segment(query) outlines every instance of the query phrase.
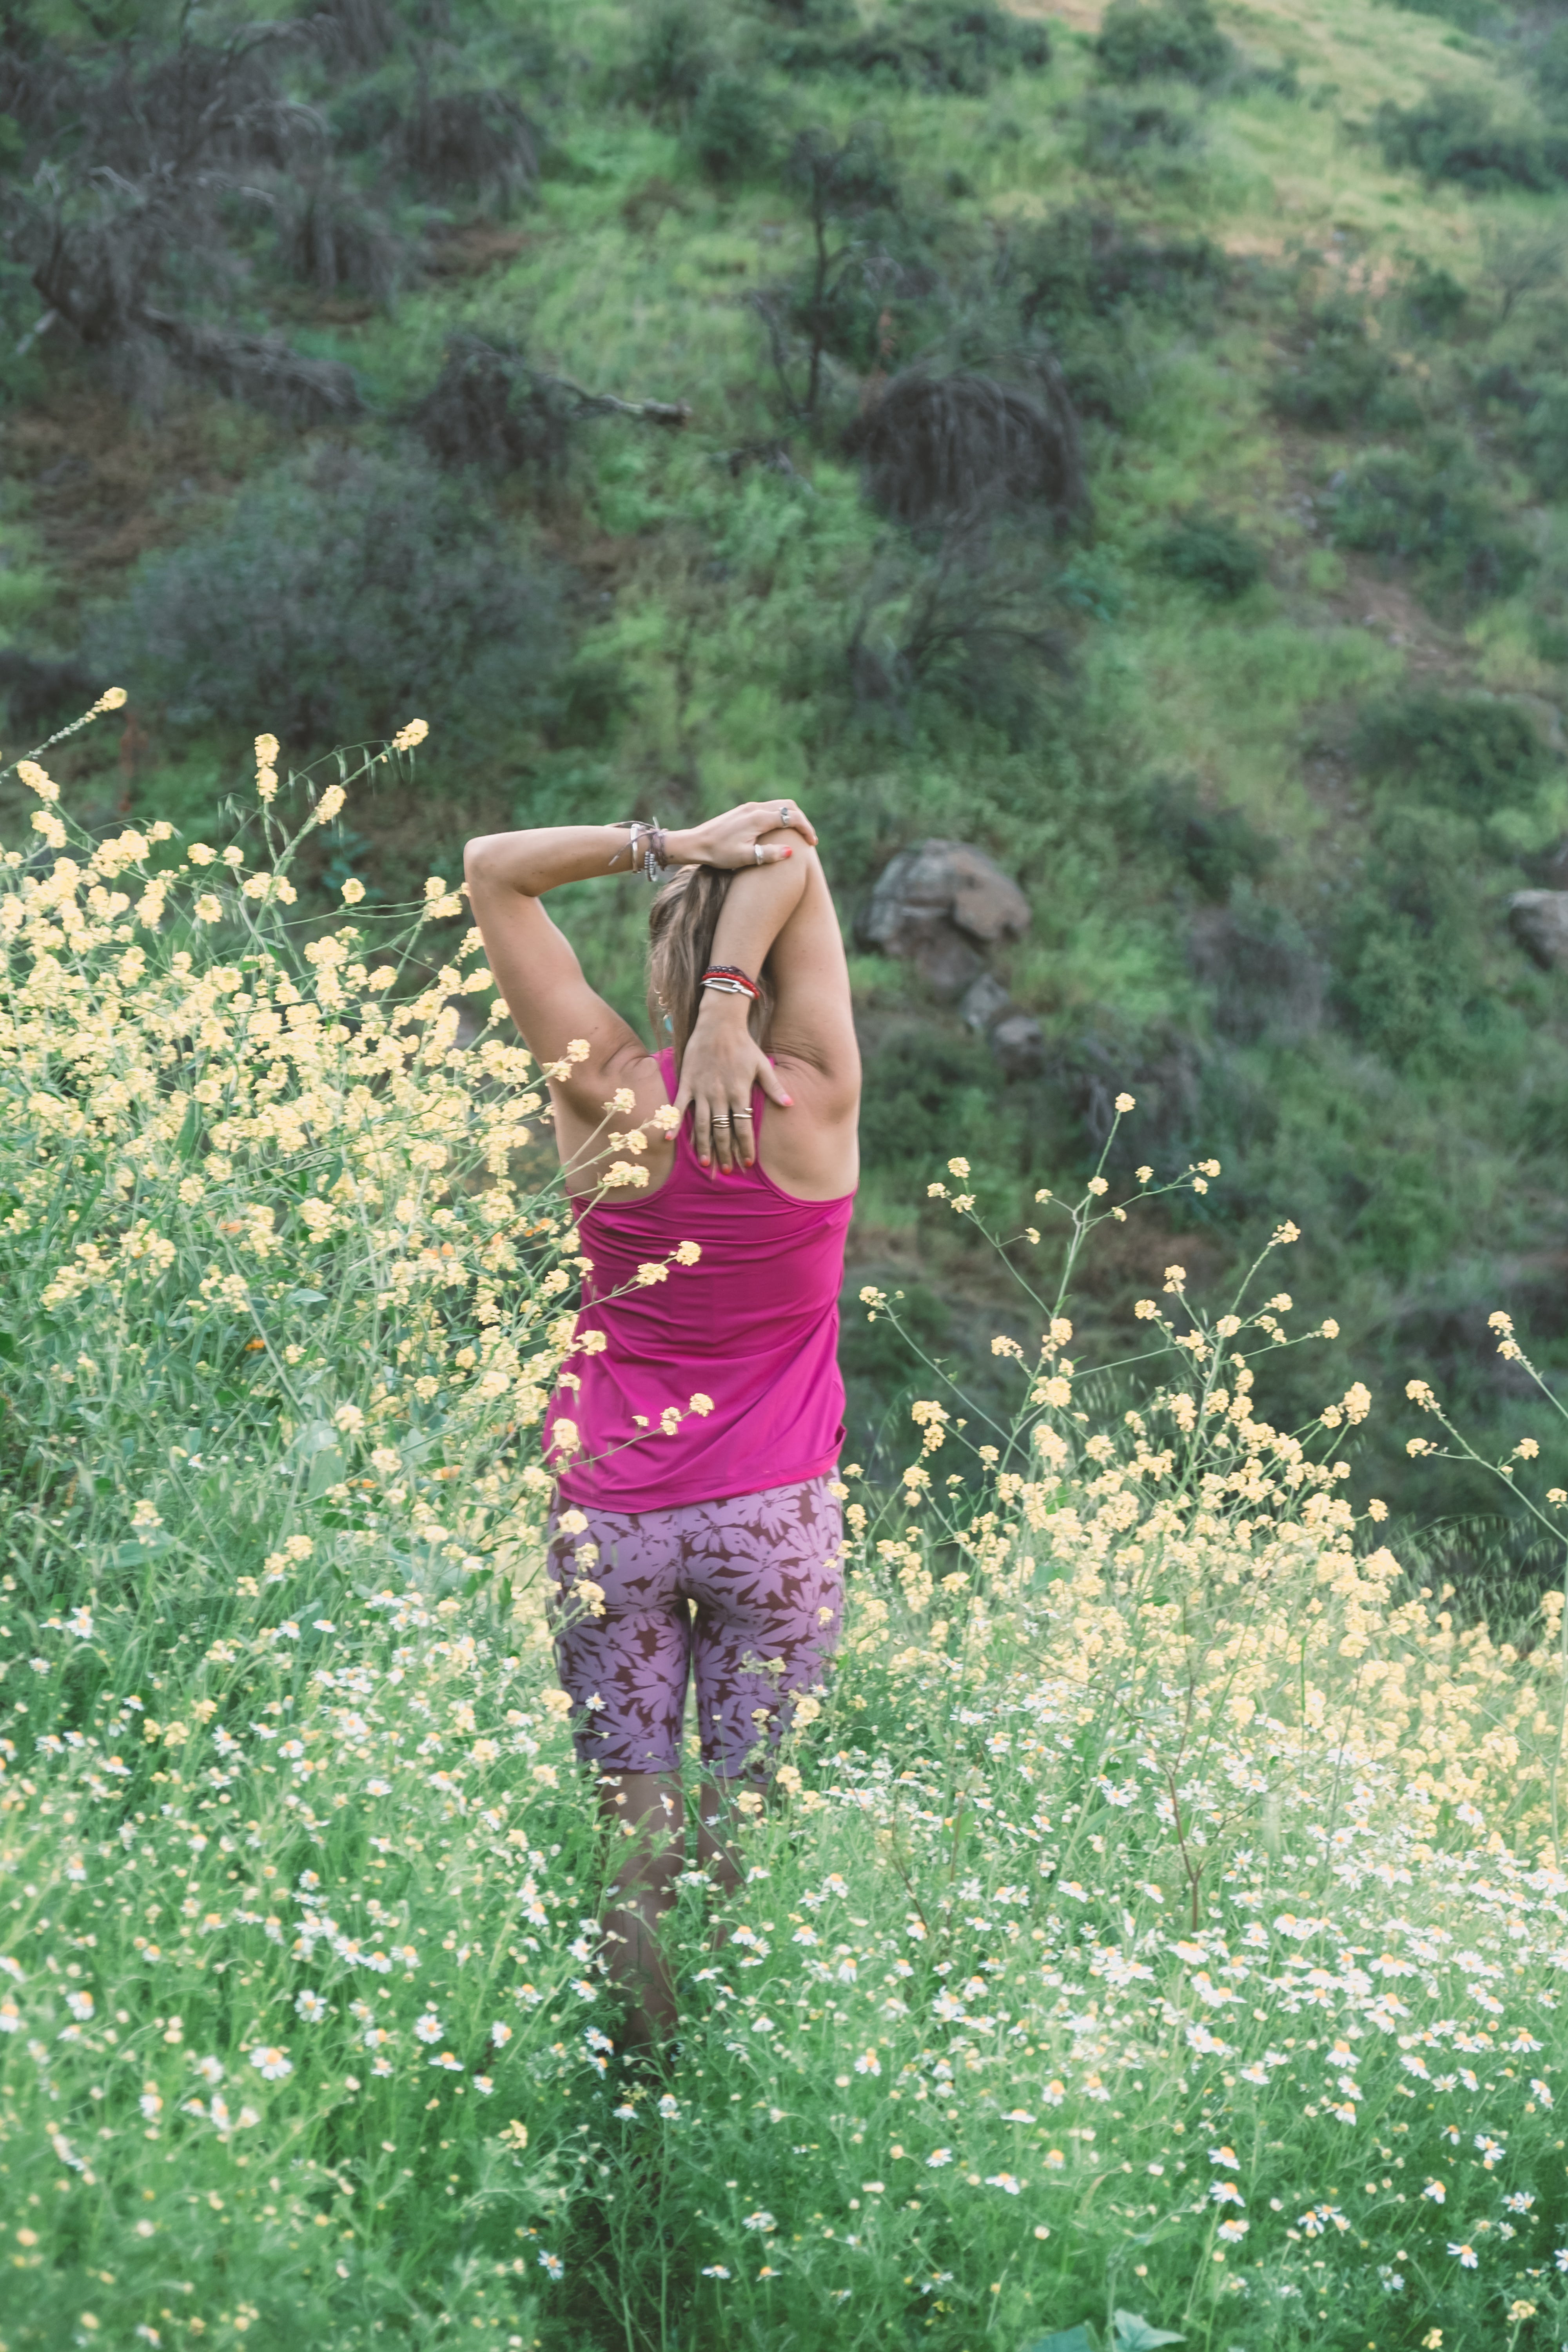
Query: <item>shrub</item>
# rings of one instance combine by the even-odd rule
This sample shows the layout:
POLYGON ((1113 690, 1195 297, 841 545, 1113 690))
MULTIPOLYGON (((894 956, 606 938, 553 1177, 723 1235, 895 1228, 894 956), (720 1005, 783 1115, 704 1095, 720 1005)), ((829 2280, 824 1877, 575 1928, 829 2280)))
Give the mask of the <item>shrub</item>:
POLYGON ((415 109, 403 125, 402 148, 404 163, 424 193, 438 197, 459 195, 505 205, 532 186, 539 175, 539 132, 509 92, 493 88, 434 92, 422 84, 415 109))
POLYGON ((627 87, 634 99, 653 109, 684 110, 695 101, 715 68, 715 56, 709 16, 696 0, 655 0, 655 5, 640 15, 640 30, 634 47, 627 74, 627 87))
POLYGON ((1388 427, 1420 421, 1420 406, 1402 385, 1388 355, 1371 334, 1366 315, 1358 305, 1342 299, 1324 303, 1312 314, 1305 352, 1299 364, 1276 376, 1270 388, 1270 402, 1279 414, 1315 429, 1342 431, 1353 424, 1365 422, 1388 427))
POLYGON ((1319 1025, 1322 1014, 1325 976, 1321 961, 1299 923, 1286 910, 1265 900, 1246 886, 1237 889, 1223 912, 1194 926, 1190 950, 1194 971, 1211 992, 1216 1031, 1238 1044, 1254 1044, 1266 1037, 1286 1042, 1309 1036, 1319 1025))
POLYGON ((1352 758, 1365 774, 1405 797, 1451 808, 1478 817, 1531 798, 1554 763, 1535 721, 1519 704, 1479 693, 1454 695, 1418 686, 1373 700, 1362 710, 1352 740, 1352 758))
POLYGON ((868 710, 883 709, 906 725, 922 696, 931 696, 998 731, 1014 750, 1027 740, 1037 720, 1043 679, 1066 671, 1065 640, 1050 616, 1035 562, 999 556, 989 531, 971 515, 950 526, 934 552, 895 551, 883 560, 863 594, 846 651, 849 681, 857 702, 868 710))
POLYGON ((1436 585, 1471 603, 1510 593, 1526 576, 1535 558, 1501 516, 1468 445, 1452 438, 1436 442, 1421 453, 1387 448, 1370 450, 1353 461, 1334 495, 1331 529, 1340 545, 1411 561, 1426 567, 1436 585))
POLYGON ((1267 562, 1262 549, 1225 515, 1200 509, 1187 513, 1155 543, 1155 559, 1166 572, 1196 587, 1216 601, 1235 600, 1263 580, 1267 562))
POLYGON ((89 635, 90 656, 102 672, 122 670, 139 698, 163 699, 189 718, 253 728, 264 713, 296 744, 387 732, 402 715, 445 716, 471 740, 517 710, 550 667, 558 643, 557 595, 545 574, 516 555, 487 506, 422 462, 331 448, 260 478, 239 495, 222 524, 172 551, 143 560, 122 606, 101 616, 89 635))
POLYGON ((1043 24, 1024 22, 992 0, 966 5, 960 0, 906 0, 897 13, 866 28, 841 31, 818 21, 771 43, 769 56, 786 71, 870 75, 910 88, 973 94, 984 93, 998 72, 1045 69, 1051 57, 1049 33, 1043 24))
POLYGON ((765 173, 773 159, 774 110, 764 92, 753 82, 735 74, 716 74, 704 83, 692 110, 689 126, 689 142, 704 176, 720 184, 733 184, 765 173))
POLYGON ((565 470, 574 414, 571 400, 552 379, 536 373, 517 351, 465 332, 451 339, 437 382, 412 410, 408 418, 434 461, 448 469, 473 467, 499 472, 522 468, 541 482, 559 477, 565 470))
POLYGON ((1126 84, 1151 78, 1173 77, 1207 85, 1217 81, 1231 65, 1232 47, 1219 28, 1207 0, 1158 0, 1158 5, 1144 5, 1144 0, 1110 0, 1093 47, 1099 69, 1108 80, 1126 84))
POLYGON ((1568 377, 1556 374, 1530 385, 1527 398, 1520 404, 1526 410, 1519 432, 1519 444, 1539 497, 1555 502, 1568 494, 1568 377))
POLYGON ((1516 1017, 1501 1009, 1488 980, 1480 915, 1469 870, 1476 842, 1471 824, 1430 806, 1391 809, 1379 823, 1362 886, 1349 896, 1341 911, 1332 942, 1334 1004, 1343 1024, 1370 1049, 1396 1067, 1426 1075, 1474 1069, 1497 1050, 1503 1029, 1516 1017))
POLYGON ((1462 321, 1469 307, 1469 290, 1443 268, 1435 268, 1421 257, 1402 289, 1401 302, 1413 327, 1420 333, 1441 338, 1450 336, 1462 321))
POLYGON ((1226 902, 1237 882, 1259 880, 1278 855, 1278 845, 1258 830, 1243 810, 1234 807, 1207 808, 1202 803, 1196 780, 1189 776, 1156 777, 1145 790, 1145 819, 1159 838, 1169 845, 1204 898, 1217 905, 1226 902))
POLYGON ((1477 89, 1435 89, 1418 105, 1405 110, 1388 100, 1380 105, 1373 121, 1385 160, 1391 166, 1417 169, 1430 181, 1451 181, 1482 194, 1521 189, 1532 193, 1551 193, 1568 176, 1568 144, 1559 135, 1496 123, 1489 98, 1477 89))
POLYGON ((339 180, 328 173, 292 184, 286 194, 279 229, 278 257, 288 274, 327 296, 342 291, 363 294, 389 306, 397 290, 404 257, 400 244, 383 220, 339 180))
POLYGON ((860 1122, 861 1149, 870 1167, 904 1171, 931 1158, 929 1137, 950 1125, 956 1133, 963 1110, 965 1129, 988 1118, 993 1085, 983 1083, 993 1066, 975 1055, 972 1044, 960 1044, 924 1027, 909 1027, 884 1038, 868 1061, 860 1122))
POLYGON ((1089 91, 1080 105, 1085 161, 1090 167, 1110 172, 1157 173, 1188 165, 1203 147, 1206 134, 1202 118, 1194 107, 1153 95, 1115 89, 1089 91))
POLYGON ((1042 369, 1030 391, 963 371, 939 377, 916 367, 898 374, 845 436, 845 448, 863 461, 867 494, 883 511, 907 523, 920 523, 984 508, 1039 504, 1063 523, 1084 511, 1087 491, 1076 418, 1058 372, 1042 369))
POLYGON ((1224 252, 1204 237, 1155 241, 1128 228, 1112 215, 1085 206, 1066 209, 1045 222, 1016 255, 1011 265, 1022 285, 1021 314, 1026 326, 1038 322, 1058 336, 1082 319, 1113 320, 1129 311, 1192 320, 1194 304, 1207 304, 1225 284, 1229 264, 1224 252))

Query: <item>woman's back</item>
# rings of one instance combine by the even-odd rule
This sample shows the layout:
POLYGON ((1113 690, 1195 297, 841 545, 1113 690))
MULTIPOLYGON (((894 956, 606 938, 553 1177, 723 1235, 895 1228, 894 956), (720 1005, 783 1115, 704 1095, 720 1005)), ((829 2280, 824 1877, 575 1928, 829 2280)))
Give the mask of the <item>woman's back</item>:
MULTIPOLYGON (((760 1139, 756 1164, 720 1174, 700 1163, 686 1123, 675 1136, 668 1171, 656 1188, 584 1207, 578 1213, 583 1249, 591 1263, 574 1349, 549 1423, 563 1496, 575 1504, 637 1512, 786 1486, 826 1474, 836 1462, 843 1433, 843 1387, 837 1362, 837 1306, 853 1193, 830 1200, 802 1199, 784 1190, 764 1167, 763 1097, 758 1088, 752 1105, 760 1139), (556 1433, 565 1419, 595 1456, 572 1462, 556 1433), (692 1264, 668 1263, 685 1244, 697 1251, 692 1264)), ((666 1091, 675 1093, 674 1055, 656 1057, 666 1091)))

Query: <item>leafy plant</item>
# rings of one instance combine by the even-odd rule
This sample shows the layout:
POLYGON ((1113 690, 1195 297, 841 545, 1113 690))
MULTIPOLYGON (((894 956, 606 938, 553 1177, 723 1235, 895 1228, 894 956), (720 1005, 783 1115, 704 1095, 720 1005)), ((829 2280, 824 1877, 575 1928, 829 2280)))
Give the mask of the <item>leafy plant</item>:
POLYGON ((1108 80, 1124 83, 1168 76, 1208 86, 1221 79, 1231 64, 1233 53, 1229 41, 1220 30, 1208 0, 1110 0, 1093 47, 1099 70, 1108 80))
POLYGON ((1155 544, 1155 557, 1162 569, 1219 602, 1233 601, 1247 593, 1266 576, 1264 551, 1226 515, 1197 508, 1181 518, 1155 544))
POLYGON ((1319 429, 1342 431, 1356 422, 1395 426, 1419 421, 1421 408, 1404 386, 1385 349, 1373 335, 1366 311, 1358 304, 1341 298, 1321 304, 1311 316, 1305 350, 1299 362, 1274 377, 1269 396, 1277 411, 1300 424, 1319 429))
POLYGON ((735 73, 716 73, 704 82, 692 109, 689 132, 691 148, 705 176, 721 185, 734 184, 766 173, 773 159, 775 110, 754 80, 735 73))
POLYGON ((123 605, 100 615, 89 635, 92 658, 101 670, 121 670, 140 698, 165 702, 190 719, 252 730, 264 709, 290 742, 319 743, 329 736, 363 740, 399 711, 440 712, 471 740, 481 738, 531 693, 552 667, 561 640, 558 593, 546 569, 517 553, 489 510, 468 489, 417 460, 330 448, 252 481, 218 527, 140 565, 123 605))
POLYGON ((757 306, 766 326, 777 380, 791 411, 805 421, 816 421, 823 395, 825 358, 856 329, 864 331, 875 232, 899 213, 901 193, 882 143, 871 131, 860 126, 840 142, 820 129, 802 132, 791 145, 786 177, 805 197, 811 226, 812 254, 803 280, 778 295, 760 297, 757 306), (788 332, 793 328, 805 344, 804 385, 795 385, 788 332))
POLYGON ((1331 513, 1334 536, 1342 546, 1416 562, 1427 570, 1435 585, 1472 604, 1510 592, 1527 575, 1534 561, 1531 551, 1502 516, 1469 446, 1457 436, 1440 436, 1420 451, 1379 447, 1354 458, 1334 495, 1331 513))
POLYGON ((909 524, 951 520, 973 513, 1037 506, 1061 524, 1083 516, 1088 494, 1077 423, 1059 370, 1042 361, 1028 389, 963 371, 940 376, 917 367, 895 375, 845 435, 845 449, 863 461, 868 495, 881 510, 909 524))
POLYGON ((1373 124, 1387 163, 1419 170, 1429 181, 1452 181, 1480 194, 1515 189, 1545 194, 1561 185, 1568 173, 1568 144, 1560 134, 1498 122, 1489 96, 1470 87, 1435 88, 1415 106, 1405 109, 1388 100, 1379 105, 1373 124))
POLYGON ((1415 686, 1367 704, 1360 715, 1352 742, 1352 755, 1363 772, 1400 796, 1452 808, 1477 818, 1531 797, 1554 764, 1538 725, 1520 704, 1489 695, 1448 693, 1415 686))
POLYGON ((1043 70, 1051 60, 1050 37, 1044 24, 1025 22, 991 0, 904 0, 895 12, 867 26, 856 26, 853 16, 834 11, 789 12, 803 19, 800 29, 773 39, 769 57, 787 72, 866 75, 904 87, 972 94, 984 92, 997 73, 1043 70))

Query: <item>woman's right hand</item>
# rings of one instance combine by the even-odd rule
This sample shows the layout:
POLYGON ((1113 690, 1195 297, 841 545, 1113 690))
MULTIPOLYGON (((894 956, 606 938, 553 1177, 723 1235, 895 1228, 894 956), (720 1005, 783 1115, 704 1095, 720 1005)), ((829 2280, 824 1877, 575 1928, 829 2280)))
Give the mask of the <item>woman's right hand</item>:
POLYGON ((725 871, 775 863, 793 855, 790 845, 766 842, 765 837, 784 829, 799 833, 806 844, 816 845, 817 833, 796 803, 786 794, 773 800, 742 803, 696 826, 666 833, 666 854, 678 864, 710 866, 725 871))

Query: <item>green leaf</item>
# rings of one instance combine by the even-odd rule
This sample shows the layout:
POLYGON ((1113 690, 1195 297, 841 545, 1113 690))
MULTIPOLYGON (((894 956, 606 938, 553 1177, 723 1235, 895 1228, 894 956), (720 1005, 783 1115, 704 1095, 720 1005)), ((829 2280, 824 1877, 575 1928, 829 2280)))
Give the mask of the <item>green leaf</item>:
POLYGON ((289 1306, 305 1306, 324 1303, 326 1295, 315 1289, 307 1287, 297 1287, 290 1290, 285 1295, 284 1303, 289 1306))
POLYGON ((1020 2348, 1020 2352, 1100 2352, 1100 2340, 1090 2323, 1085 2323, 1068 2330, 1058 2331, 1031 2339, 1020 2348))
POLYGON ((1158 2328, 1140 2315, 1118 2310, 1113 2315, 1113 2352, 1153 2352, 1153 2347, 1184 2342, 1184 2336, 1179 2333, 1158 2328))

